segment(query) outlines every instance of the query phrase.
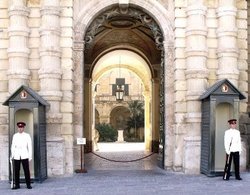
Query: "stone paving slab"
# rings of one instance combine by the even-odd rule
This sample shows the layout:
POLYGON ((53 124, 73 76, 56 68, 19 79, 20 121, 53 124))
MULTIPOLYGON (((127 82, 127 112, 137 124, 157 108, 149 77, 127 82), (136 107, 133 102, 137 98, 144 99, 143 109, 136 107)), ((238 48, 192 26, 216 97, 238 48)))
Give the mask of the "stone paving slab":
MULTIPOLYGON (((85 155, 85 168, 87 169, 87 173, 75 173, 72 175, 65 177, 51 177, 47 179, 42 183, 32 183, 33 189, 28 190, 24 184, 21 185, 21 189, 15 190, 10 190, 10 185, 8 181, 0 181, 0 195, 18 194, 27 195, 114 195, 170 195, 231 195, 235 194, 240 195, 250 195, 250 172, 245 172, 241 173, 243 180, 241 181, 235 180, 233 176, 229 181, 222 180, 222 177, 208 177, 202 174, 194 175, 186 175, 182 173, 164 170, 157 167, 157 154, 152 155, 144 160, 127 163, 118 163, 102 159, 91 153, 85 155)), ((139 158, 150 154, 149 152, 141 151, 107 152, 109 151, 101 152, 100 151, 96 154, 112 159, 119 160, 129 160, 139 158)))
POLYGON ((0 194, 26 194, 49 195, 58 194, 62 195, 89 194, 98 194, 102 195, 115 194, 137 194, 135 195, 144 194, 161 194, 190 195, 188 194, 197 195, 223 194, 228 195, 234 194, 241 195, 250 195, 250 172, 245 172, 241 174, 243 179, 242 181, 235 180, 233 176, 229 181, 225 181, 220 177, 208 177, 204 175, 186 175, 179 173, 163 170, 159 168, 156 168, 152 170, 90 170, 86 173, 81 173, 66 177, 49 178, 42 183, 33 183, 33 189, 30 190, 26 189, 25 184, 21 185, 21 189, 15 190, 10 190, 10 185, 8 181, 0 181, 0 194))
POLYGON ((97 152, 93 153, 85 154, 85 158, 87 159, 85 165, 88 169, 95 170, 149 170, 153 169, 158 166, 157 165, 157 154, 153 154, 150 152, 139 151, 135 152, 124 152, 120 153, 114 152, 97 152), (117 161, 121 161, 122 162, 117 162, 117 161))
POLYGON ((242 181, 235 180, 233 177, 228 181, 223 181, 221 177, 208 177, 204 175, 185 175, 181 173, 177 173, 166 171, 158 168, 153 170, 107 170, 91 170, 86 173, 75 174, 69 177, 65 177, 49 178, 42 183, 33 183, 33 189, 29 190, 25 188, 25 185, 21 185, 21 189, 15 190, 10 190, 10 184, 6 181, 0 181, 0 194, 21 194, 52 195, 56 194, 61 195, 98 194, 103 195, 118 194, 137 194, 135 195, 144 194, 157 194, 194 195, 211 195, 222 194, 229 195, 233 194, 242 195, 250 195, 250 173, 246 172, 242 173, 242 181))

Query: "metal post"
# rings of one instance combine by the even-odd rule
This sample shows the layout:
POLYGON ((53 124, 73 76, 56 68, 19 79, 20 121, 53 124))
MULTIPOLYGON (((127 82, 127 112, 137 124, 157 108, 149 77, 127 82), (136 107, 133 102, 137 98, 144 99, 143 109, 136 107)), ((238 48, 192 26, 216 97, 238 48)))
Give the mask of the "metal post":
POLYGON ((82 140, 81 138, 79 142, 80 148, 80 159, 81 169, 78 169, 74 172, 79 173, 87 173, 87 169, 86 171, 83 160, 83 154, 82 156, 83 152, 83 148, 84 142, 83 144, 82 140))

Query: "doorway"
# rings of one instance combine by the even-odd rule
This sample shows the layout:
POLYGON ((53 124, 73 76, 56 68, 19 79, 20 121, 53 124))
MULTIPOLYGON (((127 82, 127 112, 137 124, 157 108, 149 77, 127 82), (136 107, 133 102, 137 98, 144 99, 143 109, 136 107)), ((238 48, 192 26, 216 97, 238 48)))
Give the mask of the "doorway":
MULTIPOLYGON (((153 95, 152 92, 152 77, 151 72, 145 60, 139 55, 134 52, 127 50, 117 50, 110 52, 100 58, 97 62, 92 72, 92 82, 89 87, 90 89, 91 102, 88 109, 93 111, 91 115, 92 117, 92 123, 88 125, 91 129, 89 130, 92 136, 90 136, 93 142, 96 126, 105 126, 110 125, 110 129, 114 128, 117 132, 123 131, 123 141, 132 142, 145 142, 145 150, 150 151, 152 150, 152 139, 158 139, 158 135, 156 132, 152 132, 152 113, 155 109, 151 107, 153 98, 156 98, 159 91, 153 95), (123 84, 123 100, 117 100, 116 92, 118 79, 123 79, 122 86, 123 84), (98 116, 92 116, 98 112, 98 116)), ((85 99, 90 99, 86 97, 85 99)))
POLYGON ((215 140, 215 170, 216 172, 220 172, 224 170, 225 163, 225 159, 224 138, 224 134, 225 132, 228 128, 228 122, 227 124, 228 119, 232 118, 233 111, 233 107, 231 104, 227 103, 221 103, 217 105, 216 110, 216 121, 215 140))
MULTIPOLYGON (((34 142, 33 137, 34 139, 34 134, 33 123, 34 125, 33 118, 33 114, 30 110, 26 109, 19 109, 15 114, 15 123, 13 124, 17 124, 17 122, 22 121, 26 123, 25 132, 29 134, 30 134, 32 141, 32 147, 34 150, 34 142)), ((32 159, 29 163, 30 169, 30 176, 31 178, 35 178, 34 169, 34 152, 32 152, 32 159)), ((24 173, 22 167, 20 170, 20 178, 23 179, 24 177, 24 173)), ((18 131, 15 125, 15 133, 19 132, 18 131)))
MULTIPOLYGON (((88 10, 83 9, 77 18, 75 36, 75 63, 76 67, 74 84, 76 85, 75 96, 75 106, 77 119, 75 123, 75 135, 82 135, 87 138, 86 142, 85 151, 92 152, 93 140, 93 120, 95 116, 93 97, 95 97, 95 82, 93 79, 93 71, 98 69, 97 64, 103 56, 110 54, 115 51, 121 50, 128 51, 141 57, 149 70, 151 77, 149 88, 145 88, 146 101, 145 112, 149 116, 145 116, 145 124, 151 125, 151 129, 149 128, 145 129, 145 137, 149 137, 151 141, 145 141, 146 148, 155 151, 160 148, 161 162, 163 166, 171 166, 171 161, 165 161, 164 157, 166 153, 164 150, 166 144, 170 156, 172 155, 170 151, 173 147, 171 140, 172 140, 174 108, 173 98, 163 98, 174 93, 173 84, 174 67, 170 65, 174 63, 173 34, 173 30, 167 15, 168 11, 164 12, 160 8, 155 6, 152 2, 137 1, 130 4, 116 4, 108 0, 105 5, 97 5, 93 11, 88 13, 93 14, 93 18, 84 14, 88 10), (169 128, 167 136, 169 137, 170 142, 165 142, 165 128, 169 128), (165 75, 167 71, 168 77, 168 81, 165 87, 165 75), (168 70, 164 68, 165 64, 169 64, 168 70), (165 112, 168 112, 168 117, 165 118, 165 112), (83 121, 83 132, 81 132, 81 127, 83 121), (81 100, 83 100, 83 107, 81 107, 81 100), (161 29, 158 25, 157 22, 161 24, 161 29), (165 102, 169 105, 166 109, 165 102), (166 39, 164 46, 163 43, 164 39, 166 39), (84 42, 84 46, 81 46, 82 42, 84 42), (165 121, 168 125, 164 126, 165 121), (148 10, 149 14, 144 11, 148 10), (83 87, 80 86, 84 83, 83 87), (165 93, 166 88, 168 89, 165 93)), ((134 72, 144 80, 144 71, 137 64, 129 68, 137 68, 138 72, 134 72)), ((98 74, 104 74, 99 69, 98 74)), ((105 68, 111 68, 110 65, 105 68)), ((100 109, 97 114, 100 115, 100 109)))

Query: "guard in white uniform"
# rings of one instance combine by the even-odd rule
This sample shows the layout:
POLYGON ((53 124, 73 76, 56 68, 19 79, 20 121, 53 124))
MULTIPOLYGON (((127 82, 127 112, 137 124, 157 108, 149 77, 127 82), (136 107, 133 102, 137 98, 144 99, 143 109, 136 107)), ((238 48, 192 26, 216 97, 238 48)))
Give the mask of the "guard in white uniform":
POLYGON ((25 177, 26 184, 28 189, 32 189, 31 184, 30 177, 29 162, 32 158, 32 145, 31 138, 29 134, 24 132, 24 127, 27 125, 23 122, 18 122, 17 124, 18 130, 18 132, 13 135, 12 143, 11 148, 11 159, 14 159, 15 187, 12 189, 19 189, 20 187, 20 164, 22 163, 23 168, 25 177))
POLYGON ((235 178, 238 180, 242 180, 242 178, 240 176, 240 154, 242 150, 241 144, 241 140, 240 131, 236 129, 236 124, 237 120, 235 119, 229 119, 228 122, 230 126, 230 129, 226 130, 224 136, 224 145, 226 153, 226 159, 228 159, 225 167, 228 166, 228 167, 229 168, 225 169, 226 173, 226 177, 222 179, 227 180, 229 180, 231 167, 232 158, 234 163, 235 169, 235 178))

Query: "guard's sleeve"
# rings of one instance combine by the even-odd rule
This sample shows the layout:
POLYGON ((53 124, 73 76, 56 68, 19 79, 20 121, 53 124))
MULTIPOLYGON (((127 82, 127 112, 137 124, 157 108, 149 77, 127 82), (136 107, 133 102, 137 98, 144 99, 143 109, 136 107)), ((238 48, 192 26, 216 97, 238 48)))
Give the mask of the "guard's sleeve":
POLYGON ((230 142, 228 132, 226 131, 224 135, 224 144, 225 150, 227 154, 230 154, 230 148, 229 150, 230 146, 230 142))
POLYGON ((14 134, 12 139, 11 150, 10 158, 11 160, 14 156, 15 152, 15 145, 16 141, 15 134, 14 134))
POLYGON ((242 150, 241 137, 240 132, 238 133, 239 145, 239 152, 240 154, 242 150))
POLYGON ((29 159, 29 161, 32 160, 32 144, 30 135, 28 133, 27 138, 27 140, 28 144, 27 142, 28 146, 27 144, 28 149, 29 159))

